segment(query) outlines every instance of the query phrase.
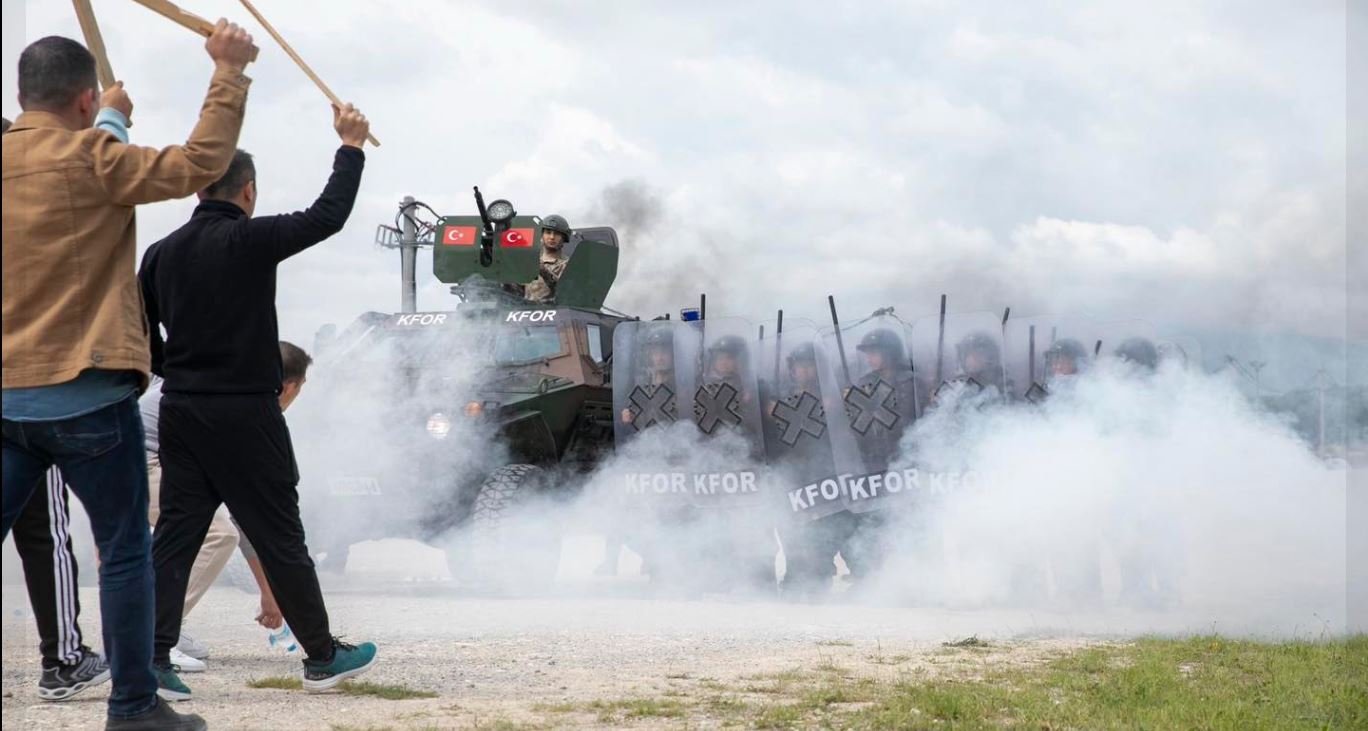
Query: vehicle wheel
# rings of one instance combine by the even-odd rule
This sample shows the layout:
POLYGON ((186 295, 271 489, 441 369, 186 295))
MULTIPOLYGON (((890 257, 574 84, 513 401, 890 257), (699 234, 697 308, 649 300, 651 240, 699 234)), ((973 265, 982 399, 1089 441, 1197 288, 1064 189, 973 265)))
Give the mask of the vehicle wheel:
POLYGON ((465 567, 451 566, 453 575, 472 577, 477 588, 502 593, 526 593, 547 589, 554 581, 560 561, 561 534, 541 497, 549 479, 548 473, 537 465, 515 464, 495 469, 479 488, 470 521, 470 529, 467 556, 449 556, 449 562, 465 560, 465 567))

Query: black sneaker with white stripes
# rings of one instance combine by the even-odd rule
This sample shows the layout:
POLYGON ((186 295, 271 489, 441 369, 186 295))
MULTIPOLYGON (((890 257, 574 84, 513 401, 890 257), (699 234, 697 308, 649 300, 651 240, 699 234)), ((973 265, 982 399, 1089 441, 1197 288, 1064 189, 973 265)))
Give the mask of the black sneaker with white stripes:
POLYGON ((82 645, 79 650, 80 658, 75 664, 52 667, 45 667, 39 685, 38 695, 42 700, 55 702, 69 699, 90 687, 107 682, 110 678, 110 670, 107 662, 103 656, 82 645))

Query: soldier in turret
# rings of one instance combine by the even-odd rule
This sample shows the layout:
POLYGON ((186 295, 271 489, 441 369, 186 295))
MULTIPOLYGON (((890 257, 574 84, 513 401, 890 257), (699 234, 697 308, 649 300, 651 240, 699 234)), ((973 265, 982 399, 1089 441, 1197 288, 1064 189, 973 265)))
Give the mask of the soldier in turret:
POLYGON ((568 262, 568 258, 564 254, 564 247, 573 232, 566 219, 558 214, 553 214, 542 220, 541 228, 542 252, 539 264, 539 273, 537 278, 521 286, 525 300, 535 303, 549 303, 555 300, 556 288, 568 262))

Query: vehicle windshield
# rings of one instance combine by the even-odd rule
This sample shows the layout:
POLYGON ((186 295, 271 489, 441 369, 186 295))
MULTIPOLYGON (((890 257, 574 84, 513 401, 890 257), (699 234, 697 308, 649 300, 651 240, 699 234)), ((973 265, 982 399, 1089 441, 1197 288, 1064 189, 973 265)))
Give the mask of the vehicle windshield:
POLYGON ((499 365, 509 365, 549 359, 562 354, 562 344, 556 325, 520 327, 502 329, 498 334, 495 341, 494 354, 495 363, 499 365))

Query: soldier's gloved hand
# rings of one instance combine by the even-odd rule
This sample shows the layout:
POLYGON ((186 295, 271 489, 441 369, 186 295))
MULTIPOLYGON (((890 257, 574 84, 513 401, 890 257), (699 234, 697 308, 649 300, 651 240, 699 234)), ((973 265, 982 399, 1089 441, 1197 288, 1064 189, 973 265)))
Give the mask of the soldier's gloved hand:
POLYGON ((542 264, 539 268, 539 274, 542 280, 549 285, 554 285, 556 279, 555 275, 546 264, 542 264))

